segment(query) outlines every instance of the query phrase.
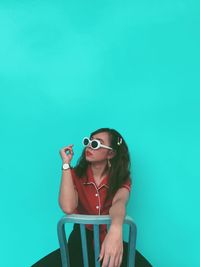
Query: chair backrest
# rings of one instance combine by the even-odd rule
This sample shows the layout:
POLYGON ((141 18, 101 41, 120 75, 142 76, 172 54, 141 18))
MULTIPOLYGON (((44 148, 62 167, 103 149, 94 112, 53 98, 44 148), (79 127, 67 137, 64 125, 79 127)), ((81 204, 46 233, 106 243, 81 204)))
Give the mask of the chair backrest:
MULTIPOLYGON (((86 239, 86 234, 85 225, 88 224, 93 225, 94 237, 94 250, 96 262, 95 263, 95 267, 100 267, 100 263, 97 259, 100 253, 99 229, 99 225, 107 225, 108 230, 111 223, 111 217, 108 215, 87 215, 73 214, 64 216, 59 220, 57 229, 58 231, 58 237, 60 245, 61 258, 62 262, 62 267, 70 267, 68 247, 67 242, 65 230, 65 223, 73 223, 80 224, 81 239, 83 256, 84 267, 89 267, 88 262, 87 244, 86 239)), ((127 267, 135 267, 135 261, 136 239, 136 234, 137 230, 132 218, 128 216, 126 216, 123 223, 129 225, 128 240, 128 252, 127 267)))

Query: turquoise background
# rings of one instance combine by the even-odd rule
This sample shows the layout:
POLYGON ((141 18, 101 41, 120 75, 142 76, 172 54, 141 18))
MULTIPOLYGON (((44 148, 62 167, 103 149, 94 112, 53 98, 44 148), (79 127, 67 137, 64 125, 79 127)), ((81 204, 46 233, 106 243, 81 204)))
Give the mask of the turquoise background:
POLYGON ((39 259, 58 247, 56 224, 62 214, 58 205, 58 196, 61 174, 61 161, 58 149, 74 142, 74 165, 82 149, 81 139, 97 128, 104 127, 112 127, 120 131, 128 143, 132 157, 133 189, 127 211, 134 219, 138 227, 137 249, 156 267, 200 267, 199 251, 200 223, 199 206, 200 200, 199 193, 200 181, 199 162, 200 140, 200 64, 200 34, 200 2, 195 0, 141 1, 60 1, 41 0, 31 1, 6 1, 0 0, 0 137, 1 142, 0 175, 1 182, 0 191, 1 214, 0 243, 1 267, 25 267, 30 266, 39 259))

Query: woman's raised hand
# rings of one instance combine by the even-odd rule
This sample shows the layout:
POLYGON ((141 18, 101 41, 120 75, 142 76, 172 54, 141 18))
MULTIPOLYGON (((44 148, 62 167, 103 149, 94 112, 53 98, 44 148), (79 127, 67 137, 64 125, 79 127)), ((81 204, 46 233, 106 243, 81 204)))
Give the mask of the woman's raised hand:
POLYGON ((68 163, 68 165, 71 161, 73 157, 73 145, 68 145, 70 146, 63 147, 62 150, 61 148, 59 152, 63 162, 68 163))

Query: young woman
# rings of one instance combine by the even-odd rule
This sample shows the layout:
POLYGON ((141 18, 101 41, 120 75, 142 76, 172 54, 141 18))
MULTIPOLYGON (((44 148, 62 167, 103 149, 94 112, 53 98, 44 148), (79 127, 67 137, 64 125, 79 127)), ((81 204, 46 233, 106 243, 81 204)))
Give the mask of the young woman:
MULTIPOLYGON (((102 267, 126 267, 127 243, 123 241, 122 234, 122 228, 123 222, 126 212, 126 206, 129 196, 131 187, 130 168, 130 158, 127 145, 120 133, 113 129, 107 128, 101 128, 92 133, 88 139, 86 136, 83 140, 84 149, 77 165, 73 168, 69 167, 73 156, 73 145, 66 146, 60 150, 60 155, 62 159, 62 175, 60 188, 59 201, 60 206, 63 211, 68 214, 76 213, 80 214, 97 215, 103 215, 110 214, 112 223, 108 232, 103 226, 100 229, 100 236, 101 248, 99 258, 102 267)), ((68 241, 71 267, 82 267, 83 263, 80 234, 80 230, 78 225, 74 225, 74 228, 70 236, 68 241)), ((62 266, 58 249, 44 258, 33 266, 36 267, 57 267, 62 266)), ((94 267, 93 234, 92 228, 87 225, 87 239, 89 255, 89 263, 90 267, 94 267)), ((152 265, 136 250, 136 267, 148 267, 152 265)))

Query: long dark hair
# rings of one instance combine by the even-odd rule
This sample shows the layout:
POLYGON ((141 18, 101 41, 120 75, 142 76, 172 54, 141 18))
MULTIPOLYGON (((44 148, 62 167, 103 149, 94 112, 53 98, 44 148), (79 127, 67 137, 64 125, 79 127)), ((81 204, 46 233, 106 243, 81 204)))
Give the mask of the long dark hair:
MULTIPOLYGON (((100 128, 90 134, 90 138, 94 135, 99 133, 104 132, 108 133, 110 138, 110 145, 113 149, 115 151, 115 155, 114 157, 110 159, 111 166, 112 167, 108 168, 109 172, 109 188, 107 193, 107 197, 113 196, 116 192, 122 185, 125 182, 129 179, 131 179, 130 176, 130 157, 127 144, 126 143, 124 139, 121 135, 120 133, 113 129, 107 128, 100 128)), ((74 169, 74 170, 76 174, 80 179, 86 175, 86 171, 89 164, 85 157, 85 149, 84 149, 74 169)))

